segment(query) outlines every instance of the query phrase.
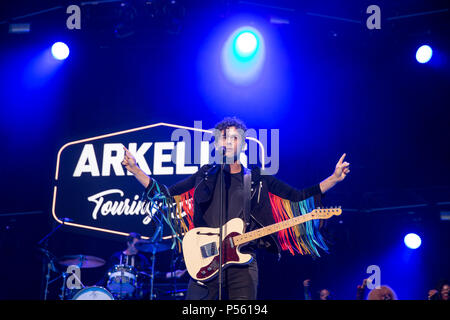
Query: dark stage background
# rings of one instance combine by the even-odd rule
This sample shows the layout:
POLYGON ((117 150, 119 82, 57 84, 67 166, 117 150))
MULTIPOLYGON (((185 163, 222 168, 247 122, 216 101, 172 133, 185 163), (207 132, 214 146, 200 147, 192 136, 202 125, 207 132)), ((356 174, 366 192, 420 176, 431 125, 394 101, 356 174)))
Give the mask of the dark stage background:
MULTIPOLYGON (((329 288, 334 299, 354 299, 357 285, 368 276, 365 269, 371 265, 381 266, 381 283, 392 287, 400 299, 425 299, 428 291, 442 279, 449 278, 449 242, 450 221, 441 219, 450 211, 449 136, 449 20, 448 3, 443 1, 376 1, 382 12, 382 30, 368 30, 365 26, 367 1, 252 1, 177 1, 171 8, 157 11, 154 18, 130 17, 118 3, 82 7, 82 30, 68 30, 65 26, 67 5, 81 2, 41 1, 5 1, 0 12, 0 128, 2 145, 0 227, 2 282, 1 299, 41 299, 42 258, 35 244, 55 226, 50 211, 57 152, 66 142, 160 122, 168 122, 192 127, 195 120, 203 120, 203 128, 210 128, 225 116, 235 115, 245 121, 250 129, 280 129, 280 169, 276 177, 298 188, 316 184, 331 174, 338 159, 344 151, 351 166, 351 174, 325 196, 324 204, 328 206, 342 205, 343 215, 330 220, 325 231, 331 252, 314 261, 309 257, 285 255, 280 259, 261 251, 259 299, 302 299, 302 281, 310 277, 315 288, 329 288), (221 45, 234 29, 249 24, 258 28, 265 40, 266 60, 259 80, 247 87, 227 83, 218 66, 221 45), (56 41, 64 41, 70 45, 70 57, 55 68, 46 68, 40 57, 56 41), (31 32, 24 34, 8 34, 9 19, 58 5, 64 8, 25 18, 32 23, 31 32), (418 64, 414 52, 423 43, 431 44, 435 54, 429 64, 418 64), (405 248, 403 236, 414 231, 422 237, 422 246, 416 250, 405 248), (114 28, 121 21, 130 24, 134 34, 124 37, 115 37, 114 28), (270 17, 285 18, 290 24, 269 23, 270 17), (329 17, 344 17, 361 23, 333 19, 329 17), (438 12, 393 19, 415 13, 438 12)), ((57 257, 80 253, 105 258, 123 247, 123 239, 94 232, 82 232, 63 226, 49 240, 48 247, 57 257)), ((157 270, 169 271, 171 253, 158 254, 157 270)), ((91 269, 85 273, 87 285, 93 285, 105 270, 91 269)), ((139 13, 147 6, 144 1, 123 1, 136 7, 139 13)), ((61 282, 50 285, 50 298, 56 299, 61 282)))

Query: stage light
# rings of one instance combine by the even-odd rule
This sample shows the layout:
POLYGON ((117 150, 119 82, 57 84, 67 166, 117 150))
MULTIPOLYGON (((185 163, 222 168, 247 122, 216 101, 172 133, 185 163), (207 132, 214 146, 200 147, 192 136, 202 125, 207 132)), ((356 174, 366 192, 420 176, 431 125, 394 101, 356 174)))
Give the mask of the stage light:
POLYGON ((265 56, 265 48, 263 38, 256 28, 249 26, 245 26, 236 30, 229 36, 222 49, 222 67, 225 74, 230 81, 240 85, 249 85, 258 79, 264 64, 265 56))
POLYGON ((241 32, 236 36, 234 44, 234 50, 238 58, 248 59, 254 56, 258 48, 258 39, 256 35, 251 31, 246 30, 241 32))
POLYGON ((404 242, 407 247, 411 249, 416 249, 420 247, 421 243, 421 239, 417 234, 413 233, 408 233, 404 238, 404 242))
POLYGON ((431 59, 433 52, 430 46, 426 45, 421 45, 423 46, 419 47, 416 53, 416 60, 420 63, 426 63, 431 59))
POLYGON ((69 49, 67 45, 65 43, 61 42, 57 42, 52 46, 51 50, 53 57, 58 60, 62 60, 66 59, 69 55, 69 49))

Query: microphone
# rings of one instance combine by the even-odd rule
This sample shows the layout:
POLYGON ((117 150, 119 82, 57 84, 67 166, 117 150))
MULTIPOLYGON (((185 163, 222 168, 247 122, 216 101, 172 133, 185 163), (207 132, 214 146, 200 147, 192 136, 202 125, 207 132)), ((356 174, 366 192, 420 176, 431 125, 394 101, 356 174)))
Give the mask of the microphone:
POLYGON ((224 146, 219 146, 221 147, 217 148, 217 152, 222 156, 225 156, 226 152, 226 147, 224 146))
POLYGON ((220 159, 222 163, 224 163, 226 158, 226 147, 224 146, 219 146, 215 148, 216 155, 216 159, 220 159))

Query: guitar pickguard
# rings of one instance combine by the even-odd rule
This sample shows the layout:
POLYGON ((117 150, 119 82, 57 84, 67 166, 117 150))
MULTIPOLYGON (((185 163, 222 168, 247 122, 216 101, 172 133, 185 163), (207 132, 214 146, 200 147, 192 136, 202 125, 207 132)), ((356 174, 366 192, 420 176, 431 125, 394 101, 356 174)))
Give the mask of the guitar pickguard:
MULTIPOLYGON (((237 247, 232 244, 231 238, 240 234, 236 232, 232 232, 225 237, 222 243, 222 265, 232 262, 239 262, 239 257, 237 253, 237 247)), ((200 269, 196 276, 197 276, 197 279, 205 279, 209 277, 219 270, 219 255, 216 255, 210 264, 200 269)))

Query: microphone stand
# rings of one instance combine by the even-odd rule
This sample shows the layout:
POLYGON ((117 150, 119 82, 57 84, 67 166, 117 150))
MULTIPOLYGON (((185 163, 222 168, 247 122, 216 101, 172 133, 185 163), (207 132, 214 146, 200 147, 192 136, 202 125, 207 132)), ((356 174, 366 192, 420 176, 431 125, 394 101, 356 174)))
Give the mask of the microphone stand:
POLYGON ((58 229, 64 225, 65 220, 63 218, 63 223, 57 226, 49 233, 36 244, 39 246, 41 246, 43 243, 45 248, 47 245, 47 239, 51 237, 58 229))
POLYGON ((225 153, 226 155, 226 149, 222 147, 221 152, 221 158, 222 160, 220 174, 220 208, 219 225, 220 229, 219 230, 219 273, 218 277, 219 285, 218 299, 222 301, 222 276, 223 246, 222 242, 223 234, 223 230, 224 208, 224 170, 226 158, 225 153))
POLYGON ((221 205, 220 209, 219 224, 220 229, 219 230, 219 279, 218 277, 219 285, 219 290, 218 295, 219 293, 218 299, 222 301, 222 272, 223 248, 222 244, 223 230, 222 232, 223 226, 223 205, 224 207, 223 198, 223 187, 224 179, 223 175, 224 165, 222 162, 221 166, 220 175, 220 203, 221 205))
POLYGON ((219 278, 219 300, 222 300, 222 262, 223 256, 222 249, 223 251, 222 244, 222 236, 223 214, 223 170, 224 166, 223 162, 220 166, 220 206, 219 227, 219 278))

